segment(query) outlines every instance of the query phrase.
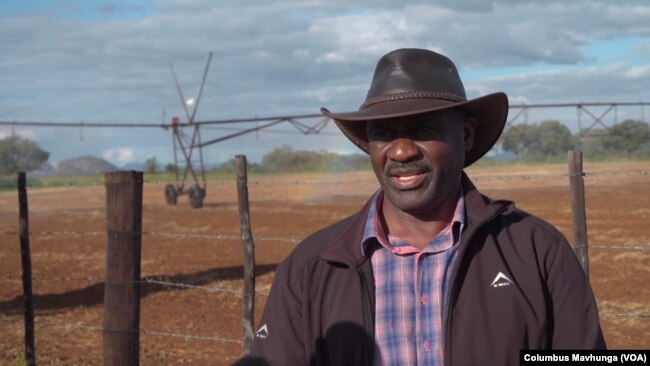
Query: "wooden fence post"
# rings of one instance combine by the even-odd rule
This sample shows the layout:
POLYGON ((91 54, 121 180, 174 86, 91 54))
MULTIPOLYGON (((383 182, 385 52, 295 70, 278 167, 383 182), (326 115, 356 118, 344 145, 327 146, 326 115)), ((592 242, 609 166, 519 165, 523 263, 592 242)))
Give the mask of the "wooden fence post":
POLYGON ((19 172, 17 180, 19 205, 19 229, 21 253, 24 308, 25 338, 25 360, 27 365, 33 366, 36 364, 35 357, 35 337, 32 289, 32 283, 31 260, 29 233, 28 204, 26 186, 26 176, 24 172, 19 172))
POLYGON ((570 193, 572 216, 573 240, 573 249, 578 258, 587 277, 589 277, 589 262, 587 232, 585 194, 584 191, 584 178, 582 152, 580 151, 569 150, 568 154, 569 168, 570 193))
POLYGON ((251 230, 247 182, 247 164, 245 155, 236 155, 236 167, 238 198, 240 221, 240 231, 244 254, 244 277, 243 300, 243 315, 242 320, 244 332, 244 352, 248 355, 254 335, 254 313, 255 291, 255 261, 254 244, 251 230))
POLYGON ((105 181, 107 195, 106 212, 107 219, 106 276, 104 295, 103 342, 103 358, 105 366, 133 366, 139 363, 140 276, 143 173, 133 171, 120 171, 106 174, 105 181))

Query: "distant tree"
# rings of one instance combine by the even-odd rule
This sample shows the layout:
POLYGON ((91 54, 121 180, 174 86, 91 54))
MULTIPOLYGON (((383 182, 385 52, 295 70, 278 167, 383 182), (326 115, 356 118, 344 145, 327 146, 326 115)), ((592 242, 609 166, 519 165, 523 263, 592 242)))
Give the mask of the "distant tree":
POLYGON ((602 159, 614 156, 622 156, 621 152, 606 149, 603 140, 612 137, 609 131, 603 128, 597 128, 585 129, 583 128, 579 133, 582 149, 585 155, 593 158, 602 159))
POLYGON ((627 157, 631 157, 629 156, 642 145, 650 140, 650 126, 644 122, 636 120, 627 120, 619 124, 614 125, 610 130, 610 134, 602 137, 603 148, 610 151, 624 152, 627 157))
POLYGON ((371 165, 369 156, 365 154, 354 153, 349 155, 338 155, 338 158, 334 162, 333 166, 333 170, 341 170, 345 171, 354 170, 372 170, 372 165, 371 165))
POLYGON ((503 150, 517 154, 519 160, 523 160, 531 151, 535 151, 537 148, 536 146, 538 142, 538 129, 536 125, 524 124, 526 125, 519 125, 513 126, 506 130, 500 138, 503 150))
POLYGON ((294 151, 291 147, 284 145, 273 150, 263 157, 262 164, 267 171, 281 172, 304 171, 316 170, 322 167, 323 156, 317 152, 313 151, 294 151))
POLYGON ((538 127, 538 148, 539 152, 544 159, 548 161, 552 157, 567 153, 567 151, 575 145, 573 141, 572 134, 568 127, 555 120, 548 120, 541 123, 538 127))
POLYGON ((501 136, 501 142, 503 150, 516 153, 519 159, 548 160, 556 156, 566 153, 566 151, 577 144, 576 140, 572 135, 570 129, 558 121, 554 120, 548 120, 537 124, 529 124, 512 126, 501 136))
POLYGON ((165 167, 165 172, 170 173, 174 173, 176 170, 176 166, 175 164, 170 162, 165 167))
POLYGON ((326 151, 316 151, 294 150, 290 147, 285 145, 274 149, 264 156, 260 167, 263 171, 272 172, 320 171, 345 171, 365 169, 370 169, 369 158, 365 155, 357 154, 347 155, 343 155, 326 151))
POLYGON ((10 174, 22 171, 29 172, 39 168, 49 159, 49 152, 42 150, 36 142, 16 136, 10 136, 0 140, 0 174, 10 174))
POLYGON ((158 163, 156 158, 155 156, 146 160, 144 166, 144 170, 146 173, 150 173, 152 174, 157 172, 158 170, 158 163))
MULTIPOLYGON (((221 173, 234 174, 236 171, 236 159, 232 158, 227 161, 220 164, 212 169, 211 171, 221 173)), ((264 171, 258 163, 247 161, 247 171, 250 173, 256 172, 260 172, 264 171)))

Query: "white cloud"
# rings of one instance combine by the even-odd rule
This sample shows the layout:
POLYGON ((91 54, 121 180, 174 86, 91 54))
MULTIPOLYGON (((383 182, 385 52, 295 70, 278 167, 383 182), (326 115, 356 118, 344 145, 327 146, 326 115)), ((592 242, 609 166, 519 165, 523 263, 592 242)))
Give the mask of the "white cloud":
POLYGON ((346 61, 346 59, 344 55, 340 53, 334 52, 328 52, 316 58, 316 63, 340 63, 346 61))
POLYGON ((638 79, 642 78, 649 79, 650 77, 650 65, 646 65, 639 67, 635 67, 628 69, 625 73, 626 76, 633 79, 638 79))
POLYGON ((34 140, 39 137, 39 134, 32 128, 17 127, 13 131, 11 127, 5 127, 0 130, 0 138, 5 138, 14 135, 18 136, 22 138, 27 139, 34 140))
POLYGON ((134 149, 122 147, 122 148, 107 149, 102 152, 102 158, 106 160, 119 167, 123 166, 129 163, 134 161, 135 153, 134 149))

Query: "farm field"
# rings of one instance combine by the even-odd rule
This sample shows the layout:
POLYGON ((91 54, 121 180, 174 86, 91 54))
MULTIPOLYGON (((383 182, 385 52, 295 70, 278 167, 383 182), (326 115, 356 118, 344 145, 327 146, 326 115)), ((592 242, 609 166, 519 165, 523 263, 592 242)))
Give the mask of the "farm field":
MULTIPOLYGON (((241 299, 243 251, 240 240, 236 184, 234 178, 209 182, 204 208, 190 209, 187 197, 182 195, 177 206, 167 206, 164 201, 164 183, 144 185, 142 255, 141 270, 146 282, 142 284, 140 354, 141 365, 211 364, 227 365, 242 355, 242 303, 241 299)), ((90 186, 29 189, 29 201, 37 363, 44 365, 102 365, 103 282, 105 271, 105 187, 90 186)), ((650 349, 650 204, 650 162, 585 164, 585 184, 590 252, 590 277, 598 302, 603 330, 609 347, 616 349, 650 349)), ((378 186, 372 172, 320 173, 249 177, 249 192, 252 230, 255 238, 257 270, 256 318, 260 315, 276 266, 300 240, 312 232, 357 211, 378 186)), ((571 215, 566 165, 541 165, 480 168, 469 168, 467 172, 479 189, 490 197, 513 199, 518 206, 551 222, 571 240, 571 215)), ((18 213, 17 192, 0 192, 0 365, 14 365, 23 346, 21 262, 18 235, 18 213)))

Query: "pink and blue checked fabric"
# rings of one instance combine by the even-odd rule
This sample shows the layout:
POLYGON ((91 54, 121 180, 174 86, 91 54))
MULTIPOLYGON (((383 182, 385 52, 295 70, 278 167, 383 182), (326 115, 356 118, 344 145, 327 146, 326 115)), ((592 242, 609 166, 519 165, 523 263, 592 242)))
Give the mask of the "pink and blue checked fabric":
POLYGON ((363 253, 370 253, 376 289, 375 324, 375 354, 374 365, 443 365, 444 360, 443 349, 443 309, 449 278, 465 220, 464 200, 461 191, 452 222, 427 244, 422 251, 395 237, 386 233, 379 217, 383 195, 381 190, 375 195, 367 220, 362 247, 363 253), (369 250, 368 245, 379 242, 380 246, 374 251, 369 250))

